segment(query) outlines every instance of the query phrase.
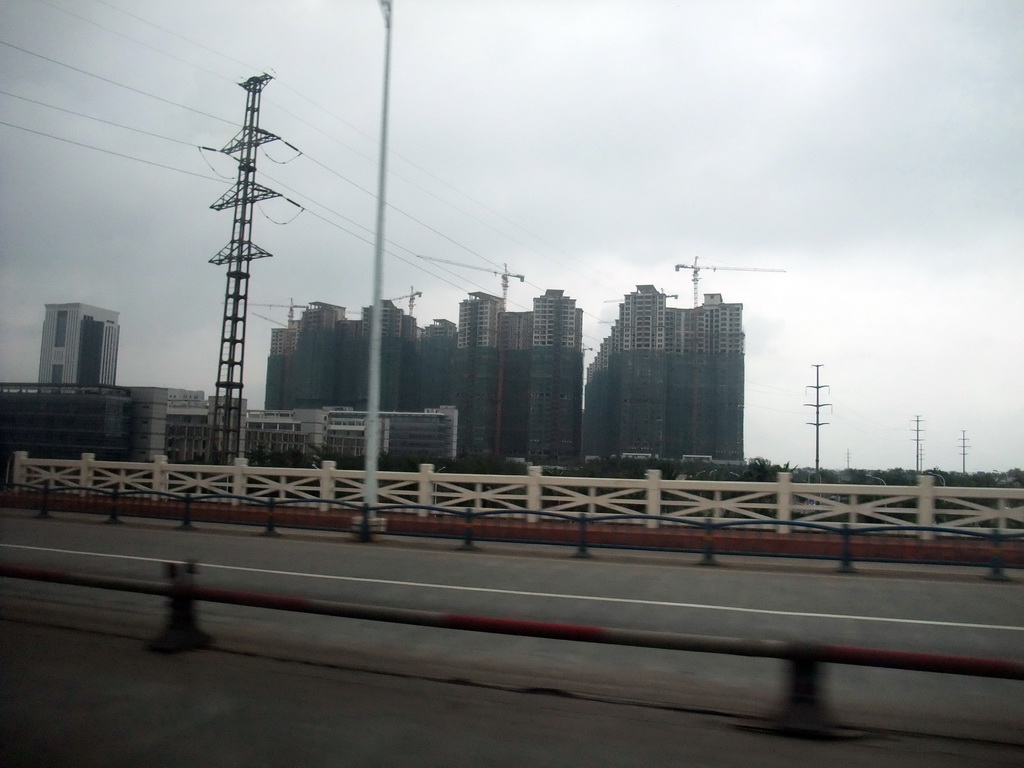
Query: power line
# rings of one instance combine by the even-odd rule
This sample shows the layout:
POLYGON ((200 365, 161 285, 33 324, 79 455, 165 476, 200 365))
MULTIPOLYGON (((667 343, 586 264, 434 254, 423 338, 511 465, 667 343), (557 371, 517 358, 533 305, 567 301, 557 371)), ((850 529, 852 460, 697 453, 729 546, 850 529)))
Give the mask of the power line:
MULTIPOLYGON (((36 0, 36 1, 83 22, 99 28, 109 33, 161 54, 167 57, 198 69, 215 77, 231 82, 231 78, 201 67, 193 62, 188 61, 152 45, 110 28, 98 22, 75 13, 45 0, 36 0)), ((120 11, 107 3, 102 4, 120 11)))
POLYGON ((90 115, 84 113, 50 104, 6 91, 0 90, 0 94, 4 95, 51 109, 73 115, 104 124, 113 126, 141 134, 192 147, 194 143, 159 134, 90 115))
POLYGON ((30 133, 66 143, 141 163, 173 171, 206 180, 219 181, 215 178, 140 158, 76 141, 6 122, 0 120, 0 124, 30 133))
MULTIPOLYGON (((140 22, 202 49, 241 66, 248 71, 255 71, 261 69, 249 63, 242 62, 214 49, 192 40, 166 28, 149 21, 137 15, 102 0, 95 0, 95 1, 116 11, 132 18, 140 22)), ((198 65, 192 64, 198 68, 198 65)))
MULTIPOLYGON (((4 41, 0 41, 4 45, 27 54, 79 73, 171 105, 227 123, 234 124, 234 122, 153 94, 96 74, 75 66, 4 41)), ((433 192, 398 174, 394 175, 425 194, 429 195, 451 207, 461 214, 466 216, 491 229, 511 241, 540 255, 535 249, 517 240, 510 235, 433 192)), ((221 76, 194 63, 163 50, 111 29, 99 23, 73 13, 65 11, 68 15, 105 30, 110 33, 151 49, 176 61, 193 66, 200 70, 221 78, 221 76)), ((524 228, 468 195, 429 171, 406 158, 400 158, 439 183, 478 205, 485 210, 528 234, 534 235, 524 228)), ((487 263, 498 266, 495 262, 456 239, 399 208, 392 206, 394 210, 416 223, 487 263)), ((158 25, 151 23, 139 16, 107 3, 101 3, 113 9, 186 42, 240 64, 243 63, 225 56, 214 50, 158 25)), ((38 104, 118 127, 163 139, 185 144, 191 143, 133 128, 114 122, 57 107, 40 102, 34 102, 38 104)), ((326 114, 344 123, 353 129, 365 136, 359 129, 349 123, 289 86, 284 84, 287 89, 321 110, 326 114)), ((310 158, 317 165, 321 167, 367 194, 373 196, 372 192, 362 187, 318 160, 310 158)), ((114 155, 125 157, 172 170, 181 170, 131 157, 114 152, 109 152, 114 155)), ((312 124, 293 114, 292 116, 336 141, 337 139, 322 131, 312 124)), ((45 4, 57 10, 65 10, 43 0, 45 4)), ((538 290, 543 290, 543 288, 531 282, 531 286, 538 290)), ((595 320, 599 318, 585 311, 585 314, 595 320)), ((515 304, 526 309, 523 305, 513 302, 515 304)), ((12 94, 16 98, 23 98, 12 94)))
MULTIPOLYGON (((411 160, 397 153, 388 152, 412 167, 501 220, 555 251, 585 267, 589 267, 584 262, 540 237, 411 160)), ((517 244, 540 256, 540 252, 520 240, 398 173, 388 171, 395 177, 517 244)), ((95 0, 103 5, 185 42, 252 70, 258 68, 228 56, 218 51, 102 0, 95 0)), ((180 57, 80 16, 41 0, 47 4, 74 17, 176 60, 223 79, 229 79, 180 57)), ((284 88, 367 139, 376 143, 376 139, 286 83, 278 81, 284 88)), ((307 121, 282 108, 285 113, 316 130, 367 160, 373 160, 307 121)), ((499 264, 448 237, 454 244, 492 265, 501 268, 499 264)), ((588 274, 569 268, 570 271, 585 277, 610 290, 595 274, 588 274)), ((390 206, 395 210, 406 215, 404 211, 390 206)), ((443 237, 447 237, 436 230, 431 230, 443 237)), ((531 283, 538 291, 544 289, 531 283)))
POLYGON ((130 86, 46 56, 12 44, 0 39, 0 44, 21 52, 107 83, 167 104, 178 107, 203 116, 229 124, 235 124, 231 121, 211 114, 130 86))

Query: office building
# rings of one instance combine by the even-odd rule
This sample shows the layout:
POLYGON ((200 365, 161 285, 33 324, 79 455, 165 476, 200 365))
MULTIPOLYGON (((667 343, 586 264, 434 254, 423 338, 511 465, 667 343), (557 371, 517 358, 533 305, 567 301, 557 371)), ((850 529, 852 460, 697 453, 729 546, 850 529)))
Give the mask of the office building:
POLYGON ((36 458, 77 459, 84 453, 92 453, 100 460, 123 461, 149 461, 165 452, 167 390, 162 388, 64 385, 10 383, 0 385, 0 460, 5 462, 14 451, 25 451, 36 458))
POLYGON ((80 303, 46 304, 43 328, 38 380, 40 384, 102 385, 113 386, 116 382, 116 375, 119 333, 118 317, 119 313, 80 303))

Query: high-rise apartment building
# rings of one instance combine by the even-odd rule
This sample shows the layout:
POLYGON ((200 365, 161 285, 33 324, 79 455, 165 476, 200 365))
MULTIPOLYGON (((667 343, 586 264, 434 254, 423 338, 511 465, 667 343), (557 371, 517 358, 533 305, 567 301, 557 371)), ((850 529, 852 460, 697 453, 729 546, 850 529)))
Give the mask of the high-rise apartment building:
POLYGON ((691 309, 666 307, 666 296, 651 285, 640 285, 623 299, 618 319, 587 372, 585 431, 585 453, 606 456, 632 454, 677 459, 692 455, 707 456, 723 461, 743 460, 744 336, 742 328, 742 304, 725 303, 720 294, 704 294, 704 305, 691 309))
POLYGON ((455 361, 458 338, 458 327, 456 323, 445 319, 435 319, 432 324, 421 329, 419 335, 418 355, 420 376, 420 403, 425 408, 436 408, 455 404, 455 361))
POLYGON ((38 380, 40 384, 115 385, 119 337, 118 312, 79 303, 62 304, 47 304, 43 328, 38 380))
MULTIPOLYGON (((268 358, 265 407, 269 410, 312 409, 326 406, 342 406, 365 410, 367 401, 370 317, 373 309, 365 307, 359 319, 347 319, 345 307, 322 302, 312 302, 299 320, 272 337, 272 350, 268 358)), ((389 301, 383 301, 381 407, 388 410, 415 410, 419 408, 415 321, 389 301)))
POLYGON ((475 292, 460 303, 455 372, 455 403, 459 413, 459 436, 458 443, 460 455, 500 453, 499 438, 498 388, 499 374, 498 336, 502 302, 500 298, 483 292, 475 292))
POLYGON ((484 293, 474 293, 460 304, 459 342, 456 361, 456 401, 460 415, 460 454, 490 453, 548 463, 579 457, 581 449, 583 351, 582 346, 582 312, 562 290, 549 290, 534 300, 533 312, 502 312, 500 298, 484 293))
POLYGON ((537 462, 552 463, 580 456, 582 448, 583 380, 582 309, 575 306, 575 300, 565 296, 562 290, 547 290, 543 296, 534 299, 532 344, 529 374, 528 457, 537 462))
MULTIPOLYGON (((381 412, 399 413, 456 408, 459 455, 495 454, 554 464, 581 454, 583 357, 582 346, 582 311, 561 290, 551 290, 534 300, 532 312, 503 312, 501 298, 484 292, 473 293, 459 305, 459 324, 440 319, 420 330, 413 319, 389 301, 383 302, 381 392, 381 412)), ((364 309, 359 320, 347 320, 344 308, 314 302, 298 321, 273 333, 268 361, 266 408, 274 412, 331 407, 365 411, 368 380, 368 334, 372 309, 364 309)))

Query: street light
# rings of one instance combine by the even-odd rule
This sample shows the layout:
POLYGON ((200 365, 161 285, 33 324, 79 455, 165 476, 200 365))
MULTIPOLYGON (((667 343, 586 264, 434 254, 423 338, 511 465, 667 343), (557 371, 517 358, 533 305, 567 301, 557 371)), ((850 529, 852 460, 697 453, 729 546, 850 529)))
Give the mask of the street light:
POLYGON ((368 397, 365 436, 365 460, 364 499, 371 515, 378 500, 378 480, 377 475, 380 440, 380 394, 382 327, 382 295, 387 153, 391 38, 392 0, 378 0, 384 20, 386 33, 378 189, 378 199, 372 292, 373 298, 369 359, 368 397))

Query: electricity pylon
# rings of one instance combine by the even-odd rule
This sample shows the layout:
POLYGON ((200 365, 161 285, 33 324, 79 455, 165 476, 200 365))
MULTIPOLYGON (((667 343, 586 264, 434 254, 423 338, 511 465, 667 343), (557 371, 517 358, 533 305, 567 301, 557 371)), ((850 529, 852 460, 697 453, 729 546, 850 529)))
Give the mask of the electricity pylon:
POLYGON ((242 417, 242 397, 250 263, 254 259, 270 257, 270 253, 251 242, 253 206, 259 201, 279 197, 278 193, 255 182, 257 148, 280 138, 258 127, 261 91, 271 79, 270 75, 253 76, 239 85, 247 91, 245 119, 241 131, 220 152, 238 159, 237 183, 210 207, 218 211, 233 208, 234 214, 231 240, 209 263, 228 266, 211 438, 208 448, 208 461, 212 464, 229 463, 240 455, 240 437, 242 417))
POLYGON ((821 422, 820 417, 822 407, 831 407, 830 403, 822 403, 820 398, 822 389, 829 389, 828 385, 820 385, 820 368, 824 366, 821 364, 815 364, 816 374, 816 383, 807 387, 815 390, 815 402, 805 404, 806 407, 811 407, 815 409, 815 421, 806 423, 815 427, 815 471, 816 481, 820 483, 820 427, 828 424, 828 422, 821 422))

